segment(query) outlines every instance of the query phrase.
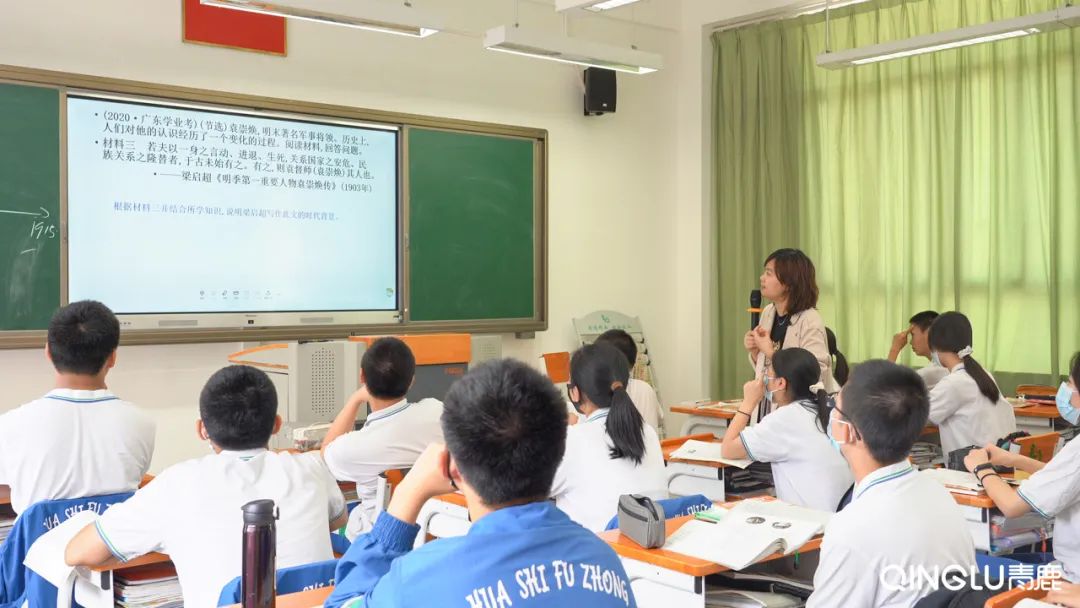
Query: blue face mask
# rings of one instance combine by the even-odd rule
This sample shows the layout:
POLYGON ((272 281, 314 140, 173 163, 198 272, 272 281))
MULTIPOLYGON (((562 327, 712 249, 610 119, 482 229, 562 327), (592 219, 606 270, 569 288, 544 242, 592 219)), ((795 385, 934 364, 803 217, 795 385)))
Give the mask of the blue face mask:
POLYGON ((829 422, 827 426, 826 433, 829 440, 833 448, 839 453, 841 453, 841 443, 837 441, 834 435, 833 430, 834 423, 849 425, 851 423, 838 419, 830 417, 829 422))
POLYGON ((1075 426, 1080 420, 1080 409, 1075 408, 1071 403, 1071 399, 1074 391, 1069 386, 1067 382, 1062 382, 1056 395, 1056 404, 1061 417, 1065 419, 1071 424, 1075 426))
POLYGON ((937 351, 932 351, 931 354, 931 359, 934 365, 941 366, 942 366, 937 351))
POLYGON ((769 389, 770 378, 766 374, 763 378, 764 387, 766 391, 765 396, 766 403, 771 407, 773 403, 774 393, 775 391, 769 389))

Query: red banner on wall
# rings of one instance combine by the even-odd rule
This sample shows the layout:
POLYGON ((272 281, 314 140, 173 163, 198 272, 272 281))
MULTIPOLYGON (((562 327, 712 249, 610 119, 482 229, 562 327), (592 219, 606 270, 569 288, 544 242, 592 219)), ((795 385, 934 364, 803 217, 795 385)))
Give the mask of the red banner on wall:
POLYGON ((287 51, 286 38, 286 19, 282 17, 254 13, 200 4, 200 0, 182 0, 183 41, 187 42, 262 52, 285 56, 287 51))

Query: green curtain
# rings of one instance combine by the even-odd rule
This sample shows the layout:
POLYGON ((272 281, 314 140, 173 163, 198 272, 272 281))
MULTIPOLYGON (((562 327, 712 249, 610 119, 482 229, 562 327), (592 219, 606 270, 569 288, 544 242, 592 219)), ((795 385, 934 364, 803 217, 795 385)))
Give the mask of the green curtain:
MULTIPOLYGON (((802 248, 815 262, 821 295, 818 308, 851 362, 887 355, 892 334, 906 327, 909 316, 924 309, 959 310, 973 320, 975 358, 997 374, 1004 389, 1021 380, 1054 381, 1080 342, 1080 27, 835 71, 816 67, 815 57, 825 49, 826 19, 821 13, 714 33, 715 248, 718 288, 714 393, 730 398, 751 374, 741 339, 748 327, 747 302, 768 252, 787 245, 802 248)), ((879 0, 831 12, 831 49, 841 50, 1049 10, 1061 5, 1060 0, 879 0)), ((920 366, 908 349, 901 362, 920 366)))

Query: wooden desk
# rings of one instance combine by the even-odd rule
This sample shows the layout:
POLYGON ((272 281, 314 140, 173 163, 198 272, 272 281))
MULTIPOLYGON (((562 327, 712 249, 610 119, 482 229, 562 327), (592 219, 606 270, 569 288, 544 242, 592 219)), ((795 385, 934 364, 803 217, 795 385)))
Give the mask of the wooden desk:
POLYGON ((986 601, 983 608, 1012 608, 1023 599, 1030 599, 1043 600, 1047 594, 1051 584, 1042 579, 1029 586, 1027 585, 1015 588, 997 595, 986 601))
MULTIPOLYGON (((718 436, 722 435, 727 426, 727 421, 733 418, 735 414, 733 409, 719 409, 712 406, 722 403, 718 401, 697 405, 677 405, 670 408, 671 412, 689 415, 689 419, 684 424, 679 435, 685 436, 703 432, 708 432, 718 436)), ((742 401, 729 401, 724 403, 732 404, 735 408, 742 401)))
POLYGON ((711 433, 699 434, 666 439, 661 442, 664 459, 666 463, 667 489, 672 495, 683 496, 701 494, 716 502, 726 501, 724 474, 725 465, 717 462, 692 460, 680 458, 672 458, 671 454, 689 440, 716 442, 720 441, 711 433))
POLYGON ((10 492, 10 487, 6 485, 0 485, 0 505, 11 505, 10 492))
POLYGON ((1054 430, 1055 422, 1060 416, 1056 406, 1039 404, 1020 408, 1015 408, 1014 413, 1016 420, 1018 430, 1025 430, 1034 435, 1049 432, 1054 430))
MULTIPOLYGON (((985 494, 973 495, 950 492, 954 500, 960 507, 972 538, 976 550, 993 554, 1001 553, 992 550, 992 540, 991 517, 996 514, 1000 514, 994 502, 985 494)), ((1045 522, 1038 515, 1030 513, 1020 517, 1030 520, 1031 526, 1021 526, 1017 528, 1029 527, 1034 528, 1042 526, 1045 530, 1045 522)))
POLYGON ((74 590, 76 602, 86 608, 113 608, 115 603, 114 594, 116 575, 130 569, 156 564, 166 564, 171 561, 167 555, 160 553, 149 553, 130 560, 124 563, 114 563, 88 568, 90 576, 80 576, 75 579, 74 590))
MULTIPOLYGON (((332 592, 334 588, 333 586, 293 593, 277 595, 275 604, 276 608, 309 608, 321 606, 332 592)), ((235 604, 227 608, 240 608, 240 604, 235 604)))
MULTIPOLYGON (((633 589, 639 606, 655 605, 701 608, 705 607, 705 576, 727 571, 727 567, 712 562, 663 549, 645 549, 616 530, 609 530, 599 534, 620 556, 631 580, 639 584, 633 589), (648 584, 641 585, 642 580, 648 584)), ((694 517, 685 516, 666 521, 666 533, 668 537, 694 517)), ((823 538, 819 535, 799 549, 798 554, 819 550, 823 538)), ((771 561, 786 557, 780 552, 768 556, 759 563, 771 561)))

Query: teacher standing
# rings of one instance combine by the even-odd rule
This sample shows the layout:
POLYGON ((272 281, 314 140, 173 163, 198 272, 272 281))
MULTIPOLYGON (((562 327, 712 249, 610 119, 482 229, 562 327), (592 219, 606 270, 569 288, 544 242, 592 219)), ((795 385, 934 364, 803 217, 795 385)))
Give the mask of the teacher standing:
POLYGON ((816 282, 816 272, 812 261, 801 250, 786 248, 777 250, 767 257, 760 280, 761 295, 770 301, 763 311, 758 326, 744 335, 744 345, 748 352, 757 378, 772 376, 771 359, 778 350, 789 348, 803 348, 815 356, 821 369, 821 383, 828 394, 839 393, 839 386, 833 376, 824 322, 816 308, 819 292, 816 282))

